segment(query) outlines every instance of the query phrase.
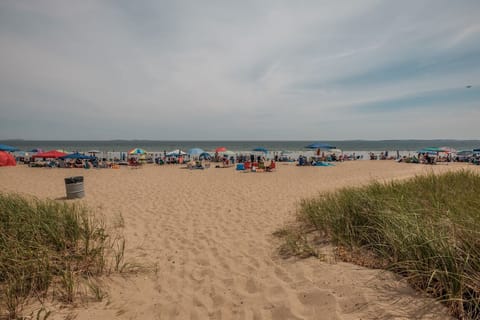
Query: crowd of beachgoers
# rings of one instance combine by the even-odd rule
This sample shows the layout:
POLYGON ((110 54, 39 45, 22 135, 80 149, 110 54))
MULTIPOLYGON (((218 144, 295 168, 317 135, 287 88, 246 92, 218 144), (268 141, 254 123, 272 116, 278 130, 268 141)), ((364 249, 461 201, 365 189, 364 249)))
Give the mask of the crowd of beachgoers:
MULTIPOLYGON (((94 150, 69 153, 62 150, 53 150, 44 152, 40 149, 30 150, 29 152, 21 151, 12 146, 0 145, 0 152, 8 152, 14 159, 16 163, 22 163, 34 167, 81 168, 118 168, 122 166, 138 167, 144 164, 151 164, 164 165, 179 164, 191 169, 206 169, 213 165, 222 168, 235 166, 239 170, 275 168, 275 163, 280 162, 295 163, 299 166, 330 166, 337 162, 360 160, 391 160, 406 163, 432 164, 454 162, 469 162, 475 164, 480 164, 480 149, 458 151, 447 147, 430 147, 406 154, 398 151, 391 153, 387 151, 376 153, 372 152, 365 154, 352 152, 348 153, 326 144, 315 143, 305 147, 311 150, 307 152, 269 151, 261 147, 256 148, 249 152, 234 152, 223 147, 219 147, 209 153, 199 148, 195 148, 185 151, 179 149, 168 152, 151 152, 138 148, 116 154, 94 150)), ((11 158, 9 164, 14 162, 11 158)))

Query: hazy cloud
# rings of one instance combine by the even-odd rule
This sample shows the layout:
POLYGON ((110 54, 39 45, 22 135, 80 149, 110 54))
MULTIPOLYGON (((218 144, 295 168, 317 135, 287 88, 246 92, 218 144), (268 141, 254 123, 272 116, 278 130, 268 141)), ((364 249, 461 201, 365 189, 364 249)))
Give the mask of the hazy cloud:
POLYGON ((476 1, 406 1, 400 2, 368 1, 244 1, 240 2, 206 1, 19 1, 0 1, 0 138, 75 139, 320 139, 461 138, 479 138, 475 128, 480 111, 480 21, 480 3, 476 1))

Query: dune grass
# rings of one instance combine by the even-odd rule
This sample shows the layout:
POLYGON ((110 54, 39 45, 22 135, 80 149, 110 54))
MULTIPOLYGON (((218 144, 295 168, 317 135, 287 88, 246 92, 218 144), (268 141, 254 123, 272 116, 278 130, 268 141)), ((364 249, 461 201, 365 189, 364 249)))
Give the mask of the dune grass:
POLYGON ((384 183, 376 182, 366 187, 348 188, 303 201, 300 206, 298 219, 304 230, 311 230, 329 238, 340 247, 349 251, 361 250, 372 255, 382 266, 387 265, 389 269, 407 278, 411 285, 428 293, 446 303, 454 316, 463 319, 478 319, 480 315, 480 176, 470 171, 462 171, 436 175, 418 176, 409 180, 384 183))
MULTIPOLYGON (((8 195, 0 194, 0 317, 18 318, 21 307, 28 298, 43 300, 49 296, 66 303, 72 303, 80 291, 81 283, 86 283, 97 298, 102 296, 102 292, 92 279, 109 271, 111 267, 107 257, 110 255, 123 258, 123 252, 116 253, 111 249, 118 245, 118 238, 113 239, 109 237, 101 220, 97 219, 81 205, 49 200, 26 199, 17 195, 8 195), (6 310, 3 315, 1 310, 6 310)), ((113 268, 120 267, 121 261, 115 261, 113 268)))

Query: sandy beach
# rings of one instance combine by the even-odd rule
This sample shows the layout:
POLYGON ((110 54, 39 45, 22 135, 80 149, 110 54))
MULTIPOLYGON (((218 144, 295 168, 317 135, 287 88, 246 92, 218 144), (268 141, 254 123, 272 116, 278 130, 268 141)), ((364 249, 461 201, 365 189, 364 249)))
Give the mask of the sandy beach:
POLYGON ((103 215, 110 226, 122 216, 124 221, 122 232, 126 239, 126 259, 141 263, 158 265, 158 272, 149 272, 132 275, 108 277, 105 281, 108 295, 102 302, 83 304, 63 309, 59 306, 52 318, 60 319, 69 314, 76 315, 76 319, 384 319, 448 319, 446 309, 438 303, 415 292, 400 278, 388 272, 368 269, 339 261, 324 261, 314 258, 302 259, 282 259, 277 252, 279 241, 271 233, 294 219, 297 204, 300 199, 346 186, 359 185, 375 180, 401 179, 432 171, 439 172, 464 168, 479 171, 480 167, 456 163, 431 166, 396 163, 392 161, 356 161, 337 164, 333 167, 297 167, 280 163, 275 173, 244 173, 229 169, 186 170, 175 166, 147 165, 139 169, 128 168, 91 170, 30 168, 23 166, 0 168, 0 191, 22 193, 40 198, 63 199, 65 195, 64 177, 80 175, 85 176, 86 198, 77 201, 87 204, 97 215, 103 215))

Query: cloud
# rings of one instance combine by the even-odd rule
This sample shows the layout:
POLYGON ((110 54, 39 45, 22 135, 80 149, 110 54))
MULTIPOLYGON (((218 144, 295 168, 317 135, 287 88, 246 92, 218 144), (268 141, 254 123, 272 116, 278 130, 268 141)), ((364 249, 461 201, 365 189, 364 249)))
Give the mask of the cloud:
MULTIPOLYGON (((480 65, 476 58, 480 52, 480 4, 475 1, 450 2, 440 1, 386 3, 378 1, 346 2, 304 1, 300 4, 283 1, 247 1, 233 4, 220 1, 199 2, 131 1, 93 1, 69 2, 49 0, 40 5, 33 1, 4 1, 0 3, 0 138, 91 139, 329 139, 435 138, 436 124, 451 121, 452 117, 470 124, 479 107, 480 65), (403 128, 410 124, 415 124, 407 134, 403 128), (465 85, 473 85, 472 89, 463 89, 465 85)), ((449 138, 476 138, 473 127, 467 125, 440 137, 449 138)))

